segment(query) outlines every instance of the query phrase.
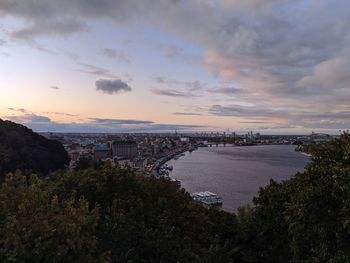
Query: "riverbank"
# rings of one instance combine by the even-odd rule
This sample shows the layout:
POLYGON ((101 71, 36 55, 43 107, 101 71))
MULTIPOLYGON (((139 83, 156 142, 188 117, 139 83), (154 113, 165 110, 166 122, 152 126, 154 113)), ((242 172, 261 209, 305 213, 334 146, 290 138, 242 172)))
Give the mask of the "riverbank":
POLYGON ((166 163, 171 160, 176 156, 184 153, 188 151, 190 147, 191 146, 186 146, 179 149, 177 149, 166 156, 159 159, 154 163, 152 170, 152 175, 156 177, 158 177, 160 176, 158 172, 159 168, 166 163))

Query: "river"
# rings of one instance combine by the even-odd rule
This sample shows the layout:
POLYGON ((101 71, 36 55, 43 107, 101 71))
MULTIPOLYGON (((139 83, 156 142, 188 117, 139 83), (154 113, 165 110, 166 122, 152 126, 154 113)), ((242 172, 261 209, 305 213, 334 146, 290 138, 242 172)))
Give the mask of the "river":
POLYGON ((172 165, 174 169, 170 174, 171 177, 180 180, 182 186, 190 193, 207 190, 215 193, 223 198, 223 210, 231 212, 237 211, 237 208, 243 205, 251 204, 253 197, 257 195, 260 187, 266 186, 269 182, 271 178, 278 182, 288 179, 298 171, 302 171, 309 161, 309 157, 294 151, 295 146, 289 145, 267 145, 262 146, 244 146, 240 147, 234 146, 217 146, 200 148, 192 153, 186 152, 185 156, 181 157, 177 160, 172 159, 167 164, 172 165))

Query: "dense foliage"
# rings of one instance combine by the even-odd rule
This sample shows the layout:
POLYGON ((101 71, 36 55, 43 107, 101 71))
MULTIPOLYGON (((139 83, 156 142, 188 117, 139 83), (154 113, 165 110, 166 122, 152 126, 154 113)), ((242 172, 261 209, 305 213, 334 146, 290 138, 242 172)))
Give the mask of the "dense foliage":
POLYGON ((61 144, 57 141, 49 140, 42 136, 21 125, 8 121, 4 121, 0 119, 0 180, 7 172, 14 172, 17 168, 25 172, 30 171, 34 172, 39 175, 46 175, 49 171, 53 171, 62 168, 69 163, 69 158, 67 153, 61 144))
POLYGON ((251 209, 242 209, 237 218, 245 218, 244 223, 239 226, 245 229, 244 251, 249 255, 253 255, 253 262, 350 262, 350 134, 343 134, 341 138, 325 144, 314 145, 308 149, 312 157, 312 162, 303 173, 299 173, 289 180, 281 183, 271 182, 270 185, 261 190, 258 197, 254 199, 255 206, 251 209))
POLYGON ((55 173, 50 180, 41 180, 35 177, 25 177, 19 172, 8 176, 2 186, 0 194, 0 262, 168 262, 224 262, 220 260, 236 255, 230 249, 235 246, 233 239, 236 234, 235 216, 220 211, 209 211, 193 201, 190 196, 173 183, 165 179, 148 178, 136 175, 127 170, 103 166, 103 167, 77 171, 55 173))
POLYGON ((213 209, 209 210, 194 202, 188 194, 173 183, 164 179, 140 176, 128 170, 115 168, 106 165, 66 172, 62 171, 52 174, 48 180, 39 179, 35 176, 23 176, 19 171, 8 175, 0 190, 0 262, 181 262, 330 262, 350 262, 350 135, 344 134, 340 139, 312 148, 312 162, 303 173, 299 173, 289 180, 279 183, 273 181, 266 187, 261 189, 252 207, 242 207, 236 215, 213 209))

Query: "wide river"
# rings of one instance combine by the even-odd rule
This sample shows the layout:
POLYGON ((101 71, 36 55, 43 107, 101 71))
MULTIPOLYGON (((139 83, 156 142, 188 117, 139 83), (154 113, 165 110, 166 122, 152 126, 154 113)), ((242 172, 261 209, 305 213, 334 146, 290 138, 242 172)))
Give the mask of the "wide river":
POLYGON ((300 153, 294 151, 295 146, 289 145, 270 145, 266 146, 244 146, 240 147, 232 146, 225 146, 200 148, 192 153, 186 152, 185 156, 181 157, 177 160, 170 160, 167 165, 172 165, 174 169, 169 175, 181 181, 181 185, 190 193, 207 190, 216 193, 223 198, 223 209, 230 212, 235 212, 237 208, 243 205, 251 204, 253 197, 257 195, 260 187, 266 186, 269 182, 271 178, 278 182, 288 179, 298 171, 302 171, 309 161, 308 157, 300 153))

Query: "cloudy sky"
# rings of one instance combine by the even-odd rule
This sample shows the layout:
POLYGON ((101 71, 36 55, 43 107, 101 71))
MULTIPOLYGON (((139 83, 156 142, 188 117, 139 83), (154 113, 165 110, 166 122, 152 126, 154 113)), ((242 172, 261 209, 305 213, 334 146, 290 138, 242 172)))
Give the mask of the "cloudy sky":
POLYGON ((87 132, 190 131, 202 130, 211 131, 258 131, 262 133, 307 133, 313 131, 335 133, 350 128, 350 0, 124 0, 0 0, 0 117, 22 123, 38 131, 87 132))

